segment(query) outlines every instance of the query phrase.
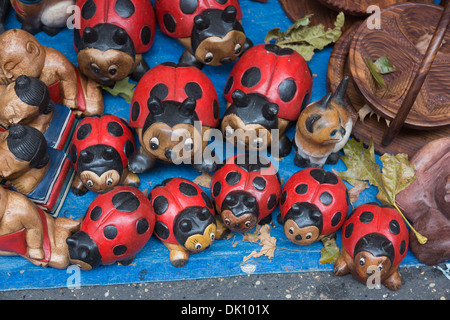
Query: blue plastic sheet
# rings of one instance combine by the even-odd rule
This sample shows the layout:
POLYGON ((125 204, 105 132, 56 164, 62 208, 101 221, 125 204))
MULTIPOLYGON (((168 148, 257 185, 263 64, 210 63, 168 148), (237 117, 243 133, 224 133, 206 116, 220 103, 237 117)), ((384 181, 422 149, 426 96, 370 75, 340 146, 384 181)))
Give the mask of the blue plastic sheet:
MULTIPOLYGON (((251 273, 260 274, 323 271, 331 272, 333 264, 319 264, 320 250, 324 247, 320 242, 304 247, 297 246, 288 241, 276 219, 279 212, 278 207, 273 213, 274 226, 271 231, 271 235, 277 238, 277 248, 272 260, 264 256, 243 261, 252 251, 261 249, 261 245, 242 241, 242 235, 237 235, 229 240, 215 241, 209 249, 191 256, 187 265, 182 268, 174 268, 169 261, 169 252, 161 242, 153 236, 131 265, 125 266, 116 264, 78 273, 76 269, 62 270, 38 267, 21 257, 0 257, 0 290, 10 290, 66 287, 72 285, 88 286, 135 283, 236 276, 251 273)), ((265 36, 270 29, 278 27, 285 31, 291 24, 277 0, 270 0, 264 4, 246 0, 240 0, 244 15, 242 22, 247 34, 255 44, 263 43, 265 36)), ((177 62, 184 49, 174 40, 162 34, 158 28, 153 47, 144 56, 150 67, 167 61, 177 62)), ((168 177, 184 177, 193 181, 200 174, 185 164, 180 166, 159 164, 151 171, 141 175, 141 190, 148 190, 168 177)), ((329 58, 332 48, 328 47, 316 54, 309 64, 314 75, 314 83, 311 101, 319 100, 326 92, 326 75, 329 58)), ((36 36, 41 44, 57 49, 75 64, 77 64, 75 51, 73 47, 71 30, 64 30, 53 38, 41 32, 36 36)), ((70 192, 59 215, 76 218, 82 217, 96 194, 90 192, 79 198, 70 192)), ((220 115, 224 115, 226 103, 222 93, 230 71, 233 65, 219 67, 205 67, 203 70, 213 82, 220 99, 220 115)), ((129 119, 129 106, 121 97, 114 97, 105 92, 105 112, 129 119)), ((279 163, 281 180, 285 182, 293 174, 300 169, 293 164, 294 153, 292 153, 279 163)), ((363 191, 355 205, 374 201, 378 190, 373 187, 363 191)), ((415 266, 421 264, 410 251, 401 266, 415 266)), ((21 28, 15 17, 14 12, 10 12, 7 22, 7 28, 21 28)), ((328 170, 346 171, 345 165, 340 161, 337 165, 324 167, 328 170)), ((295 135, 295 128, 291 128, 287 135, 291 138, 295 135)), ((340 232, 336 241, 340 247, 340 232)), ((205 189, 209 195, 210 191, 205 189)))

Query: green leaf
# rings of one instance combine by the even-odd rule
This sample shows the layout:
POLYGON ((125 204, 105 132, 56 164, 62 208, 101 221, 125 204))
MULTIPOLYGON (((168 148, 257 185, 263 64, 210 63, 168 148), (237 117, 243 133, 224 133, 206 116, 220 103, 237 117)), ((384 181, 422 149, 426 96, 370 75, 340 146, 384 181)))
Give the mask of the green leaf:
POLYGON ((280 28, 275 28, 271 30, 267 33, 267 34, 264 41, 267 45, 268 44, 274 39, 279 39, 284 37, 284 33, 280 31, 280 28))
POLYGON ((382 75, 391 73, 395 71, 396 71, 395 67, 393 66, 386 56, 382 56, 376 61, 374 63, 378 70, 378 72, 382 74, 382 75))
POLYGON ((333 238, 332 238, 325 237, 321 240, 324 246, 324 247, 321 251, 321 257, 319 260, 319 264, 334 263, 338 258, 340 253, 339 248, 336 243, 335 239, 333 238))
POLYGON ((377 83, 383 88, 387 91, 390 92, 390 91, 387 87, 383 77, 382 76, 378 68, 373 61, 369 58, 365 58, 365 63, 369 70, 372 76, 377 83))
POLYGON ((131 103, 134 91, 135 85, 134 83, 129 82, 129 78, 126 78, 122 80, 115 83, 114 87, 100 86, 102 89, 106 91, 115 96, 119 96, 123 98, 129 103, 131 103))

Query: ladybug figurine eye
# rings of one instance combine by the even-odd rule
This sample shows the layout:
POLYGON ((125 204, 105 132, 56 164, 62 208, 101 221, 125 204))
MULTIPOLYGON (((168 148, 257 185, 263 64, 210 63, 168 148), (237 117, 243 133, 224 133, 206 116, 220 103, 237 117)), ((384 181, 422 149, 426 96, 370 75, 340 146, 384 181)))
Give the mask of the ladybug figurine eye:
POLYGON ((108 70, 108 73, 112 76, 116 75, 118 71, 118 67, 114 65, 112 66, 110 66, 108 70))
POLYGON ((210 234, 210 238, 213 242, 215 239, 215 234, 213 233, 210 234))
POLYGON ((248 222, 245 222, 245 225, 247 228, 251 226, 251 222, 250 221, 246 221, 248 222))
POLYGON ((295 228, 291 227, 290 226, 289 231, 290 234, 294 234, 294 229, 295 228))
POLYGON ((159 147, 159 139, 155 137, 153 137, 150 141, 150 148, 153 150, 157 150, 159 147))
POLYGON ((113 183, 113 179, 112 178, 108 178, 106 181, 106 185, 111 186, 113 183))
POLYGON ((100 69, 98 65, 94 63, 91 64, 91 69, 93 73, 98 74, 100 73, 100 69))
POLYGON ((241 53, 242 49, 241 43, 240 45, 239 43, 237 44, 236 45, 234 49, 235 54, 237 55, 241 53))
POLYGON ((209 52, 205 55, 205 62, 208 63, 212 62, 214 57, 213 53, 209 52))
POLYGON ((359 261, 359 264, 362 266, 366 265, 365 264, 365 258, 361 257, 359 261))
POLYGON ((306 235, 306 239, 311 239, 312 237, 312 233, 309 233, 306 235))
POLYGON ((202 248, 202 244, 198 243, 196 243, 194 247, 195 247, 196 250, 200 250, 202 248))
POLYGON ((229 219, 225 219, 225 221, 226 225, 230 225, 230 223, 231 223, 229 219))
POLYGON ((89 188, 92 188, 94 185, 93 181, 91 180, 87 180, 86 183, 89 188))

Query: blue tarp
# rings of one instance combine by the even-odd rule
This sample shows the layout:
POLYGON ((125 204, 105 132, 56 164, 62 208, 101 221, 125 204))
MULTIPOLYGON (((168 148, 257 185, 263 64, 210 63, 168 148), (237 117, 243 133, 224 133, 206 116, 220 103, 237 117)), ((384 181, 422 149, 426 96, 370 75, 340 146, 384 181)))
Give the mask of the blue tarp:
MULTIPOLYGON (((333 264, 319 264, 320 250, 324 247, 320 242, 304 247, 297 246, 288 241, 276 219, 279 212, 278 207, 273 213, 274 227, 270 234, 278 239, 274 258, 270 260, 266 257, 252 258, 243 263, 244 257, 249 255, 252 251, 261 249, 260 244, 244 242, 239 234, 229 240, 215 241, 209 249, 191 256, 187 265, 182 268, 174 268, 169 261, 169 252, 161 242, 153 236, 131 265, 125 266, 117 264, 109 266, 101 266, 96 269, 80 273, 79 284, 83 286, 121 284, 235 276, 251 273, 259 274, 322 271, 331 272, 333 264)), ((61 270, 37 267, 22 257, 0 257, 0 290, 51 288, 65 287, 73 281, 74 270, 61 270)), ((266 34, 270 29, 278 27, 285 31, 291 24, 277 0, 270 0, 264 4, 246 0, 240 0, 244 15, 242 22, 247 34, 255 44, 263 43, 266 34)), ((177 62, 184 49, 174 40, 162 34, 158 28, 154 46, 144 56, 150 67, 168 61, 177 62)), ((150 189, 165 179, 171 177, 183 177, 193 180, 200 174, 187 165, 177 166, 160 164, 151 171, 141 175, 141 190, 150 189)), ((332 48, 328 47, 316 54, 309 64, 314 75, 314 84, 311 101, 319 100, 326 92, 326 75, 329 58, 332 48)), ((36 36, 41 44, 52 47, 60 51, 73 63, 77 65, 76 54, 73 47, 71 30, 65 30, 52 38, 41 32, 36 36)), ((69 193, 60 214, 68 217, 81 218, 96 195, 90 192, 80 198, 69 193)), ((220 99, 220 115, 224 115, 226 103, 222 93, 230 71, 233 65, 219 67, 206 67, 202 70, 210 77, 214 84, 220 99)), ((115 114, 128 120, 130 106, 121 97, 114 97, 105 92, 105 113, 115 114)), ((281 180, 285 182, 293 174, 300 169, 293 164, 294 153, 292 153, 279 163, 281 180)), ((373 187, 363 191, 355 205, 374 201, 378 190, 373 187)), ((421 263, 409 251, 401 266, 415 266, 421 263)), ((20 28, 13 11, 9 13, 7 28, 20 28)), ((324 167, 328 170, 346 171, 345 165, 340 161, 337 165, 324 167)), ((287 135, 292 139, 296 128, 291 128, 287 135)), ((336 243, 340 246, 340 232, 336 243)))

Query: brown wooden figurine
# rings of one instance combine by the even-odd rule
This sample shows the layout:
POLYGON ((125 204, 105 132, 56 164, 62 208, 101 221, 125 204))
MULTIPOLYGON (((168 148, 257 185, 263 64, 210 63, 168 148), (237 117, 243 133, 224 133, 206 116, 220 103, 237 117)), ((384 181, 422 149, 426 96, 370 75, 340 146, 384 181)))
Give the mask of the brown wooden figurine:
POLYGON ((40 209, 25 196, 17 192, 0 187, 0 255, 7 256, 21 255, 36 265, 46 267, 48 266, 60 269, 66 268, 69 264, 69 253, 66 240, 71 234, 79 229, 80 221, 61 217, 55 219, 47 213, 40 209))
POLYGON ((28 194, 36 188, 45 176, 49 166, 49 156, 47 152, 47 143, 42 133, 31 127, 19 125, 11 126, 8 131, 0 132, 0 178, 6 179, 6 185, 14 188, 22 194, 28 194))
POLYGON ((79 73, 77 68, 61 53, 53 48, 42 46, 33 35, 23 30, 17 29, 11 29, 0 35, 0 84, 9 84, 15 81, 22 75, 37 78, 44 82, 49 87, 51 99, 57 103, 60 103, 72 109, 77 116, 86 115, 98 115, 103 113, 103 100, 101 89, 97 87, 96 83, 85 78, 79 73))
POLYGON ((302 167, 316 167, 320 168, 327 164, 336 164, 339 159, 339 152, 347 142, 350 136, 353 126, 353 122, 345 102, 345 95, 348 85, 349 78, 345 77, 333 95, 329 93, 319 101, 312 103, 302 111, 297 123, 296 133, 294 141, 297 148, 297 153, 294 160, 295 165, 302 167))

